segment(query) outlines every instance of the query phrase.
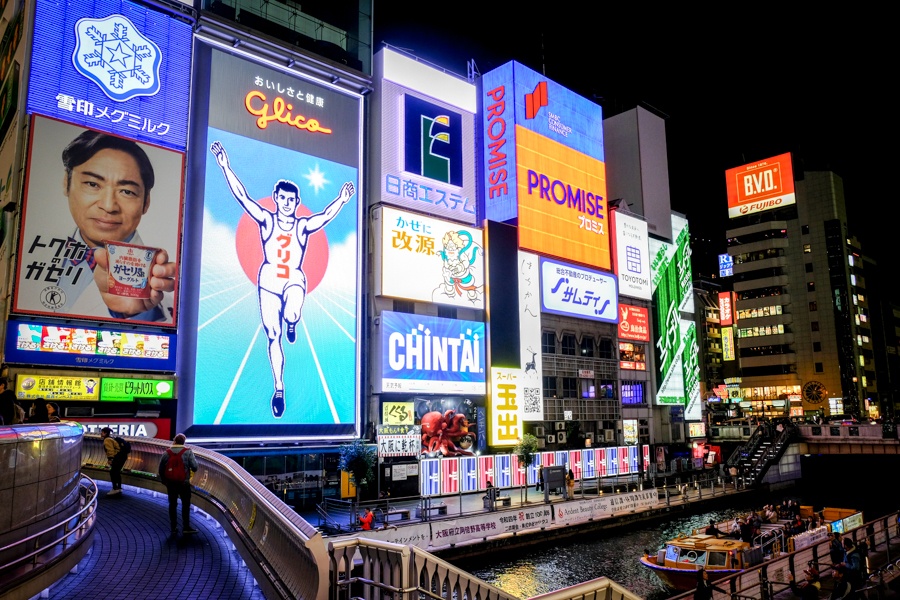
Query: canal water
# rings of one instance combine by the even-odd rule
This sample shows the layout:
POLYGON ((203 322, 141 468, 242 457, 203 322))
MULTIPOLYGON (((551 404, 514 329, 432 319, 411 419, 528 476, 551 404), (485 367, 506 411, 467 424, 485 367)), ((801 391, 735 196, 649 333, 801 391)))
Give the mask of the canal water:
POLYGON ((640 565, 639 559, 644 549, 654 553, 668 540, 680 534, 708 525, 710 518, 719 522, 757 510, 767 503, 778 504, 789 498, 819 510, 825 507, 849 508, 862 510, 867 521, 897 511, 900 501, 895 494, 885 489, 878 490, 877 469, 862 474, 858 465, 849 466, 831 461, 817 461, 815 467, 804 465, 804 485, 768 494, 752 494, 734 497, 734 505, 727 508, 677 517, 665 522, 610 532, 593 533, 563 541, 556 540, 545 548, 532 545, 522 549, 508 549, 475 558, 454 560, 453 564, 519 598, 529 598, 603 576, 627 588, 645 600, 664 600, 677 594, 667 589, 656 576, 640 565))

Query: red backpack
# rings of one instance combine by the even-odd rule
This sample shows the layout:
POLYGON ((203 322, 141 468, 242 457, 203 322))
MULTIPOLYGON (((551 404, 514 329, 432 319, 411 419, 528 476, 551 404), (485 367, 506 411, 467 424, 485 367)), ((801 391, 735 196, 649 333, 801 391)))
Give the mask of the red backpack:
POLYGON ((166 450, 168 457, 165 469, 165 478, 167 481, 180 482, 185 482, 187 478, 183 455, 187 451, 183 447, 180 452, 176 453, 171 448, 166 450))

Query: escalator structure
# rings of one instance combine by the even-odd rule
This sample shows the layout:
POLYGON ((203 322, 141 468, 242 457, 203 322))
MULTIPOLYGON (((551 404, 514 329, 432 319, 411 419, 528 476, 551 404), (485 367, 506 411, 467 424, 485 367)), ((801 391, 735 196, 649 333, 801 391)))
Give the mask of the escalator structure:
POLYGON ((774 423, 761 424, 746 443, 736 448, 726 462, 726 466, 729 470, 733 466, 737 467, 743 484, 750 487, 754 487, 761 484, 771 466, 775 465, 780 461, 789 445, 799 433, 794 423, 782 422, 779 426, 774 423))

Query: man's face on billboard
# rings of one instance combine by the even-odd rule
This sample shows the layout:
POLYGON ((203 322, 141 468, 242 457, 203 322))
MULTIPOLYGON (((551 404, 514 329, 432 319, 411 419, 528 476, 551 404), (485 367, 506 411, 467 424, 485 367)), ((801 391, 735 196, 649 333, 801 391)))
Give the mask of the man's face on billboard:
POLYGON ((137 228, 143 215, 149 207, 150 196, 145 191, 144 185, 136 160, 128 153, 113 149, 102 149, 86 162, 73 168, 70 180, 64 176, 64 188, 72 216, 85 242, 91 247, 102 245, 104 240, 125 241, 137 228))
POLYGON ((300 200, 294 192, 280 189, 276 192, 275 201, 281 214, 285 216, 294 216, 300 200))

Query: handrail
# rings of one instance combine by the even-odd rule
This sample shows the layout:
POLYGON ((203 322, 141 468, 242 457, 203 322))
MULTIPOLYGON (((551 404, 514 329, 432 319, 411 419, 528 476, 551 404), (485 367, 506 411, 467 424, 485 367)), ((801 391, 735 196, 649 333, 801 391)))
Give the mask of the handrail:
MULTIPOLYGON (((223 525, 268 598, 304 598, 308 600, 325 600, 328 593, 328 557, 321 533, 288 506, 276 495, 229 458, 211 450, 189 445, 198 459, 200 469, 191 480, 194 503, 203 508, 223 525)), ((165 489, 157 474, 160 457, 171 444, 167 441, 141 437, 128 437, 133 447, 123 470, 123 482, 158 491, 165 489)), ((82 469, 95 471, 101 478, 108 478, 105 453, 99 435, 85 434, 82 445, 82 469)))
MULTIPOLYGON (((0 594, 6 585, 15 585, 31 571, 38 568, 38 559, 50 557, 50 560, 58 560, 73 549, 81 541, 90 535, 96 523, 97 501, 98 494, 96 483, 84 475, 79 482, 79 491, 83 506, 75 513, 66 517, 61 521, 0 548, 0 556, 15 555, 14 559, 4 564, 0 564, 0 573, 4 576, 0 583, 0 594), (27 549, 33 546, 31 550, 20 554, 15 551, 19 548, 27 549)), ((43 560, 45 564, 51 561, 43 560)))

